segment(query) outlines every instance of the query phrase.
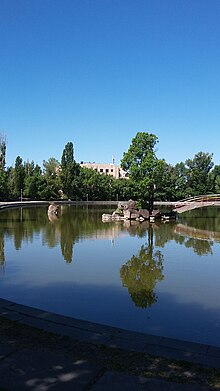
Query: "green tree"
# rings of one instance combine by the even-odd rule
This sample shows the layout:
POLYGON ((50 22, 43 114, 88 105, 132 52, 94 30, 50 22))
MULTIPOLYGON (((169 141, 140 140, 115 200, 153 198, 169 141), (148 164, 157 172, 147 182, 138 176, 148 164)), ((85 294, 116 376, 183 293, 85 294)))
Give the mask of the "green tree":
POLYGON ((107 200, 116 199, 116 193, 117 189, 116 184, 116 179, 109 175, 101 174, 90 168, 83 167, 80 169, 79 182, 80 193, 77 194, 81 199, 98 200, 107 200))
POLYGON ((33 200, 38 198, 38 183, 37 179, 38 175, 40 178, 41 174, 41 169, 38 173, 38 170, 35 169, 35 166, 34 161, 29 162, 29 161, 25 162, 24 163, 24 168, 25 176, 24 183, 23 194, 24 196, 33 200))
POLYGON ((6 142, 5 138, 1 135, 0 136, 0 169, 3 171, 5 171, 6 155, 6 142))
POLYGON ((48 161, 44 160, 43 161, 43 171, 44 175, 48 176, 52 176, 56 177, 57 173, 58 175, 60 165, 59 161, 53 157, 49 158, 48 161))
POLYGON ((77 193, 78 185, 78 178, 80 171, 80 166, 74 159, 74 151, 73 144, 72 142, 68 142, 65 146, 62 156, 61 161, 61 168, 60 177, 62 186, 62 190, 67 197, 70 198, 76 197, 77 193))
POLYGON ((187 184, 188 178, 187 174, 188 172, 187 168, 183 162, 181 162, 176 164, 176 165, 171 167, 169 181, 170 179, 170 190, 171 190, 169 194, 168 200, 178 200, 183 199, 190 195, 190 193, 187 194, 187 184))
POLYGON ((74 163, 74 149, 73 144, 72 142, 68 142, 65 146, 65 148, 64 148, 61 160, 61 165, 62 169, 63 169, 74 163))
POLYGON ((188 168, 187 176, 188 178, 187 189, 187 193, 190 193, 191 196, 206 194, 209 192, 210 185, 209 184, 209 173, 212 168, 214 164, 212 161, 213 154, 206 153, 202 152, 198 152, 193 159, 186 160, 186 165, 188 168))
POLYGON ((209 178, 210 192, 212 193, 219 194, 220 192, 220 165, 215 165, 213 169, 211 170, 209 174, 209 178))
POLYGON ((40 177, 36 175, 32 175, 25 178, 25 185, 24 196, 33 200, 40 198, 39 197, 40 177))
POLYGON ((4 200, 7 196, 7 176, 5 170, 5 166, 6 148, 6 142, 4 137, 0 135, 0 200, 4 200))
POLYGON ((155 147, 158 141, 157 137, 153 134, 151 134, 144 132, 138 132, 133 140, 127 152, 123 154, 123 158, 121 161, 121 165, 123 169, 129 173, 129 179, 132 183, 133 188, 134 192, 136 188, 136 197, 134 198, 139 198, 143 206, 147 199, 148 202, 148 208, 150 212, 153 210, 153 206, 155 189, 158 184, 158 178, 157 180, 158 173, 157 166, 158 168, 159 161, 156 156, 155 151, 155 147))
POLYGON ((154 191, 155 189, 154 197, 156 200, 163 201, 169 201, 173 199, 174 193, 174 189, 173 184, 171 179, 173 167, 169 164, 166 163, 164 159, 158 159, 155 168, 154 176, 155 182, 154 191))
POLYGON ((7 176, 5 172, 6 171, 3 171, 0 167, 0 200, 2 201, 6 199, 7 197, 7 176))
POLYGON ((16 198, 20 197, 21 193, 21 192, 24 188, 25 174, 25 167, 24 167, 22 158, 19 156, 18 155, 15 161, 15 167, 13 171, 13 180, 12 178, 13 185, 13 189, 12 193, 14 197, 15 198, 16 198))
POLYGON ((24 163, 25 177, 27 177, 33 175, 34 170, 35 166, 34 161, 29 162, 29 161, 25 162, 24 163))
POLYGON ((59 198, 59 189, 56 182, 53 178, 51 179, 44 176, 42 176, 39 181, 38 186, 38 198, 44 200, 55 200, 59 198))
POLYGON ((60 164, 58 160, 53 157, 52 157, 47 160, 46 162, 44 159, 43 164, 44 169, 43 171, 43 175, 47 183, 47 190, 49 198, 47 199, 59 199, 61 196, 62 191, 61 190, 62 186, 60 174, 60 164))

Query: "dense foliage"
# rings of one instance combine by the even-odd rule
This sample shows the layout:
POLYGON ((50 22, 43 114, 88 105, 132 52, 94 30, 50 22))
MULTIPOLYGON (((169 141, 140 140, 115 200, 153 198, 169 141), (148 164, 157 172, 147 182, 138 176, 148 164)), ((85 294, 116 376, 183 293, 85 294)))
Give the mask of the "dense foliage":
POLYGON ((43 168, 33 162, 26 162, 18 155, 15 160, 14 167, 6 167, 6 143, 0 139, 0 201, 21 199, 42 200, 56 200, 60 199, 83 200, 125 200, 132 198, 146 204, 151 210, 154 200, 171 201, 201 194, 220 193, 220 165, 214 165, 212 159, 214 155, 199 151, 194 157, 183 162, 179 162, 175 165, 170 165, 163 159, 157 159, 155 147, 158 142, 156 135, 139 131, 132 141, 128 151, 123 154, 121 165, 129 174, 129 179, 116 179, 109 175, 101 174, 91 169, 81 167, 74 159, 74 150, 72 142, 68 142, 64 147, 60 162, 53 157, 47 161, 43 160, 43 168))

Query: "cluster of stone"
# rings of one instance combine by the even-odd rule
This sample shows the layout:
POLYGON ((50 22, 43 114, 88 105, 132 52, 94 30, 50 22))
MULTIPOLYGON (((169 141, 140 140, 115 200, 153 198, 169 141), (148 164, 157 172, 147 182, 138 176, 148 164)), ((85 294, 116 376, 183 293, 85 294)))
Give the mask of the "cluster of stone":
POLYGON ((137 208, 136 201, 132 200, 127 201, 129 202, 119 202, 116 210, 111 214, 103 214, 102 216, 102 220, 105 221, 113 220, 117 221, 124 220, 136 220, 140 221, 149 220, 153 220, 157 218, 161 217, 161 212, 158 210, 153 210, 150 214, 147 209, 141 209, 137 208))

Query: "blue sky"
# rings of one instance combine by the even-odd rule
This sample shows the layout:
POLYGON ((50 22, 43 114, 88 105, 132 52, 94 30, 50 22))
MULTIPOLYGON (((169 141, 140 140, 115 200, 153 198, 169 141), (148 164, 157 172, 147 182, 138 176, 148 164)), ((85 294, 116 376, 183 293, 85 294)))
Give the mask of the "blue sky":
POLYGON ((220 0, 0 0, 0 133, 7 136, 7 166, 12 165, 19 154, 24 161, 33 160, 42 166, 42 161, 54 157, 60 160, 65 143, 73 141, 76 161, 111 162, 112 154, 118 164, 138 131, 153 133, 158 137, 157 156, 172 164, 191 158, 199 151, 214 153, 213 162, 220 165, 219 131, 220 119, 220 0))

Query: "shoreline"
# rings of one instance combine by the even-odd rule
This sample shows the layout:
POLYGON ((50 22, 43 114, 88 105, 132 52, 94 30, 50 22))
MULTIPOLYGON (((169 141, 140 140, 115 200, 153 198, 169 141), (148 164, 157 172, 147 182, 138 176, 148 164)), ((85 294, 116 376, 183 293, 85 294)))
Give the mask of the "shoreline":
POLYGON ((145 353, 170 359, 187 361, 196 364, 209 366, 220 369, 220 346, 217 346, 160 336, 123 329, 66 316, 10 301, 0 297, 0 316, 10 320, 48 332, 57 334, 84 342, 93 343, 113 348, 123 349, 127 351, 133 351, 141 353, 145 353))
MULTIPOLYGON (((48 206, 51 202, 55 202, 55 204, 60 205, 102 205, 117 206, 119 202, 124 202, 122 201, 82 201, 62 200, 64 201, 58 200, 59 201, 54 200, 56 201, 22 201, 0 202, 0 210, 2 210, 10 208, 21 207, 42 206, 48 206)), ((156 206, 171 206, 175 205, 175 202, 171 201, 155 201, 154 204, 156 206)))

